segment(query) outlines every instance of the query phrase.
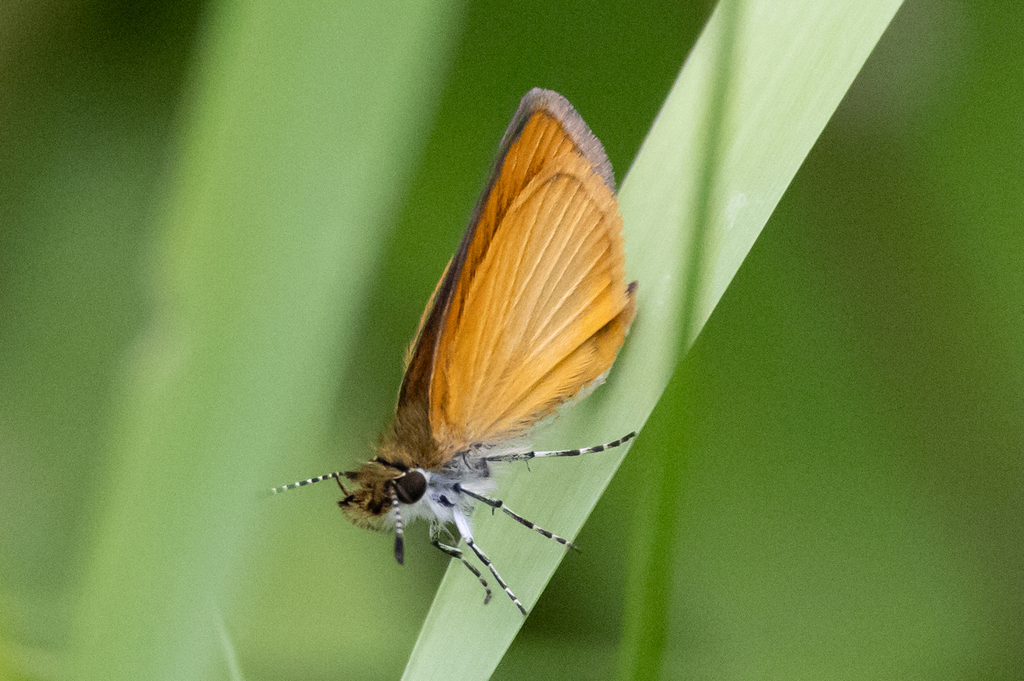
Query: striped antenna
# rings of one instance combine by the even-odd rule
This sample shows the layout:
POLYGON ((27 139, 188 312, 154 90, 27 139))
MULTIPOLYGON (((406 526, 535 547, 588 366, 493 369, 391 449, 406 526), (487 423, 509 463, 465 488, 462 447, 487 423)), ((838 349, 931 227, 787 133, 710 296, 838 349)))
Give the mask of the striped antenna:
POLYGON ((339 471, 292 483, 278 487, 271 488, 271 493, 280 493, 290 489, 293 489, 319 482, 320 482, 332 479, 340 480, 340 478, 344 476, 343 472, 339 471))

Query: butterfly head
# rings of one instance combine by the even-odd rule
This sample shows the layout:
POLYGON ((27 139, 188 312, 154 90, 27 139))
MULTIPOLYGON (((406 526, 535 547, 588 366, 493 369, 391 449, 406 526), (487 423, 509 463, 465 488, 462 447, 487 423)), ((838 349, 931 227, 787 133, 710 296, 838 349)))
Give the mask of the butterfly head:
POLYGON ((427 488, 427 478, 420 469, 410 468, 378 456, 365 464, 355 471, 345 473, 344 477, 353 483, 350 489, 342 485, 345 496, 338 504, 353 523, 360 526, 379 527, 384 524, 396 502, 406 505, 414 504, 422 498, 427 488))

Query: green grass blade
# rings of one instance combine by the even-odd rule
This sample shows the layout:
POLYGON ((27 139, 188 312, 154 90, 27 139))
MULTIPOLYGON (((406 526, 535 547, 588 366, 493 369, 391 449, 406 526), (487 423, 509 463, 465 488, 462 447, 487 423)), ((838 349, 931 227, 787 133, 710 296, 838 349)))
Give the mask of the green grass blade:
MULTIPOLYGON (((726 100, 729 114, 723 125, 721 153, 706 226, 705 256, 691 330, 680 338, 681 304, 705 149, 703 136, 714 97, 724 13, 716 12, 686 64, 622 188, 619 200, 625 221, 629 275, 640 280, 639 317, 607 385, 545 432, 538 446, 569 447, 602 442, 641 427, 654 408, 680 357, 679 347, 688 347, 704 325, 798 168, 900 4, 898 0, 765 2, 742 3, 726 100)), ((499 591, 490 607, 482 607, 482 590, 467 570, 456 563, 447 572, 406 669, 404 679, 437 679, 458 668, 460 679, 488 678, 523 623, 523 618, 499 591)), ((585 459, 535 463, 531 470, 509 470, 499 494, 512 508, 542 526, 566 536, 575 536, 626 453, 620 449, 585 459)), ((479 512, 473 521, 476 537, 524 603, 532 607, 563 556, 557 545, 535 539, 506 518, 479 512)))
POLYGON ((448 0, 419 0, 389 9, 375 2, 348 3, 340 13, 334 3, 229 2, 217 8, 206 37, 200 74, 192 95, 154 275, 155 306, 149 330, 131 360, 122 392, 111 479, 103 495, 76 633, 79 679, 200 679, 212 674, 219 651, 221 611, 226 610, 246 540, 254 531, 254 502, 281 468, 276 462, 295 448, 305 423, 327 420, 338 348, 345 349, 382 241, 393 198, 410 166, 415 133, 422 132, 453 9, 448 0))
MULTIPOLYGON (((733 233, 758 234, 793 176, 901 3, 897 0, 879 0, 872 3, 850 2, 825 5, 818 3, 731 2, 721 5, 704 37, 709 39, 712 27, 719 30, 714 39, 724 46, 716 63, 710 49, 702 65, 710 111, 716 111, 718 90, 726 83, 726 121, 721 140, 709 134, 707 158, 720 159, 721 166, 705 170, 716 177, 701 188, 708 194, 697 198, 695 230, 710 229, 708 270, 694 280, 696 289, 683 291, 685 301, 697 301, 693 309, 683 311, 681 359, 694 341, 754 241, 733 242, 733 233)), ((654 481, 640 502, 648 512, 637 514, 639 525, 631 543, 629 583, 620 671, 622 678, 657 678, 660 674, 668 624, 668 605, 674 562, 675 517, 682 491, 682 476, 673 452, 652 463, 651 477, 654 481)), ((698 66, 699 44, 686 68, 698 66)), ((675 428, 685 428, 684 419, 678 418, 675 428)))
MULTIPOLYGON (((627 612, 624 621, 628 623, 620 656, 620 674, 624 676, 655 676, 660 670, 659 664, 667 629, 668 600, 664 595, 671 592, 672 566, 665 553, 671 546, 678 518, 679 502, 685 475, 679 462, 667 452, 656 452, 638 490, 637 503, 643 510, 634 509, 634 533, 630 536, 633 549, 629 555, 631 597, 625 600, 627 612)), ((706 280, 705 256, 712 224, 711 212, 721 204, 717 186, 724 143, 724 130, 729 112, 727 100, 732 90, 731 81, 734 71, 735 45, 739 30, 739 2, 729 1, 719 5, 718 37, 713 71, 718 74, 711 86, 705 115, 704 147, 695 189, 692 225, 689 230, 685 276, 682 280, 681 320, 675 335, 678 343, 677 356, 683 358, 694 341, 701 325, 697 324, 698 305, 706 280)), ((674 419, 674 432, 685 431, 685 419, 674 419)))

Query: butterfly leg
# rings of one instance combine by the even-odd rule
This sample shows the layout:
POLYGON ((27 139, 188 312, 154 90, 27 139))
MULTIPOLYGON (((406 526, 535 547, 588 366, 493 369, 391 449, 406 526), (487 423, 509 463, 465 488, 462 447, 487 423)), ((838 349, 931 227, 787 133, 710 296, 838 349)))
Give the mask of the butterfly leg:
POLYGON ((431 542, 433 546, 449 556, 458 559, 474 574, 486 591, 484 605, 488 604, 492 596, 492 592, 487 583, 482 576, 481 572, 464 558, 462 551, 456 548, 446 545, 435 540, 431 542))
POLYGON ((454 521, 461 537, 472 550, 478 558, 490 571, 498 584, 521 611, 524 616, 528 614, 524 606, 504 581, 493 564, 483 551, 479 548, 473 539, 469 521, 459 507, 456 505, 453 509, 454 521))
POLYGON ((504 462, 527 461, 535 458, 550 457, 562 457, 577 456, 582 454, 595 453, 620 446, 634 438, 638 434, 634 431, 618 439, 608 443, 591 447, 570 450, 536 451, 514 453, 484 457, 486 462, 504 462))
POLYGON ((477 545, 472 538, 464 538, 467 544, 474 552, 480 560, 490 571, 498 584, 506 593, 525 617, 528 614, 524 606, 511 590, 501 577, 490 560, 477 545))
POLYGON ((395 543, 394 554, 397 562, 401 565, 404 563, 404 527, 400 510, 400 505, 396 490, 392 487, 390 494, 394 511, 395 543))
POLYGON ((500 509, 515 520, 528 528, 536 531, 546 537, 564 545, 568 548, 579 550, 577 546, 570 541, 540 527, 523 517, 509 509, 502 501, 472 492, 456 484, 456 490, 494 509, 500 509))

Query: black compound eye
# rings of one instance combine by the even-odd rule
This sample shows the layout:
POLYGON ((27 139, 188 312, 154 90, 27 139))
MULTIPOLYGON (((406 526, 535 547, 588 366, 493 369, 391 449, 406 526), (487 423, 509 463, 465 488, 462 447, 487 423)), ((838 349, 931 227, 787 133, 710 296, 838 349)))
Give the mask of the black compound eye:
POLYGON ((422 497, 426 490, 426 480, 422 473, 416 470, 412 470, 395 480, 395 491, 400 502, 404 504, 411 504, 416 502, 422 497))

